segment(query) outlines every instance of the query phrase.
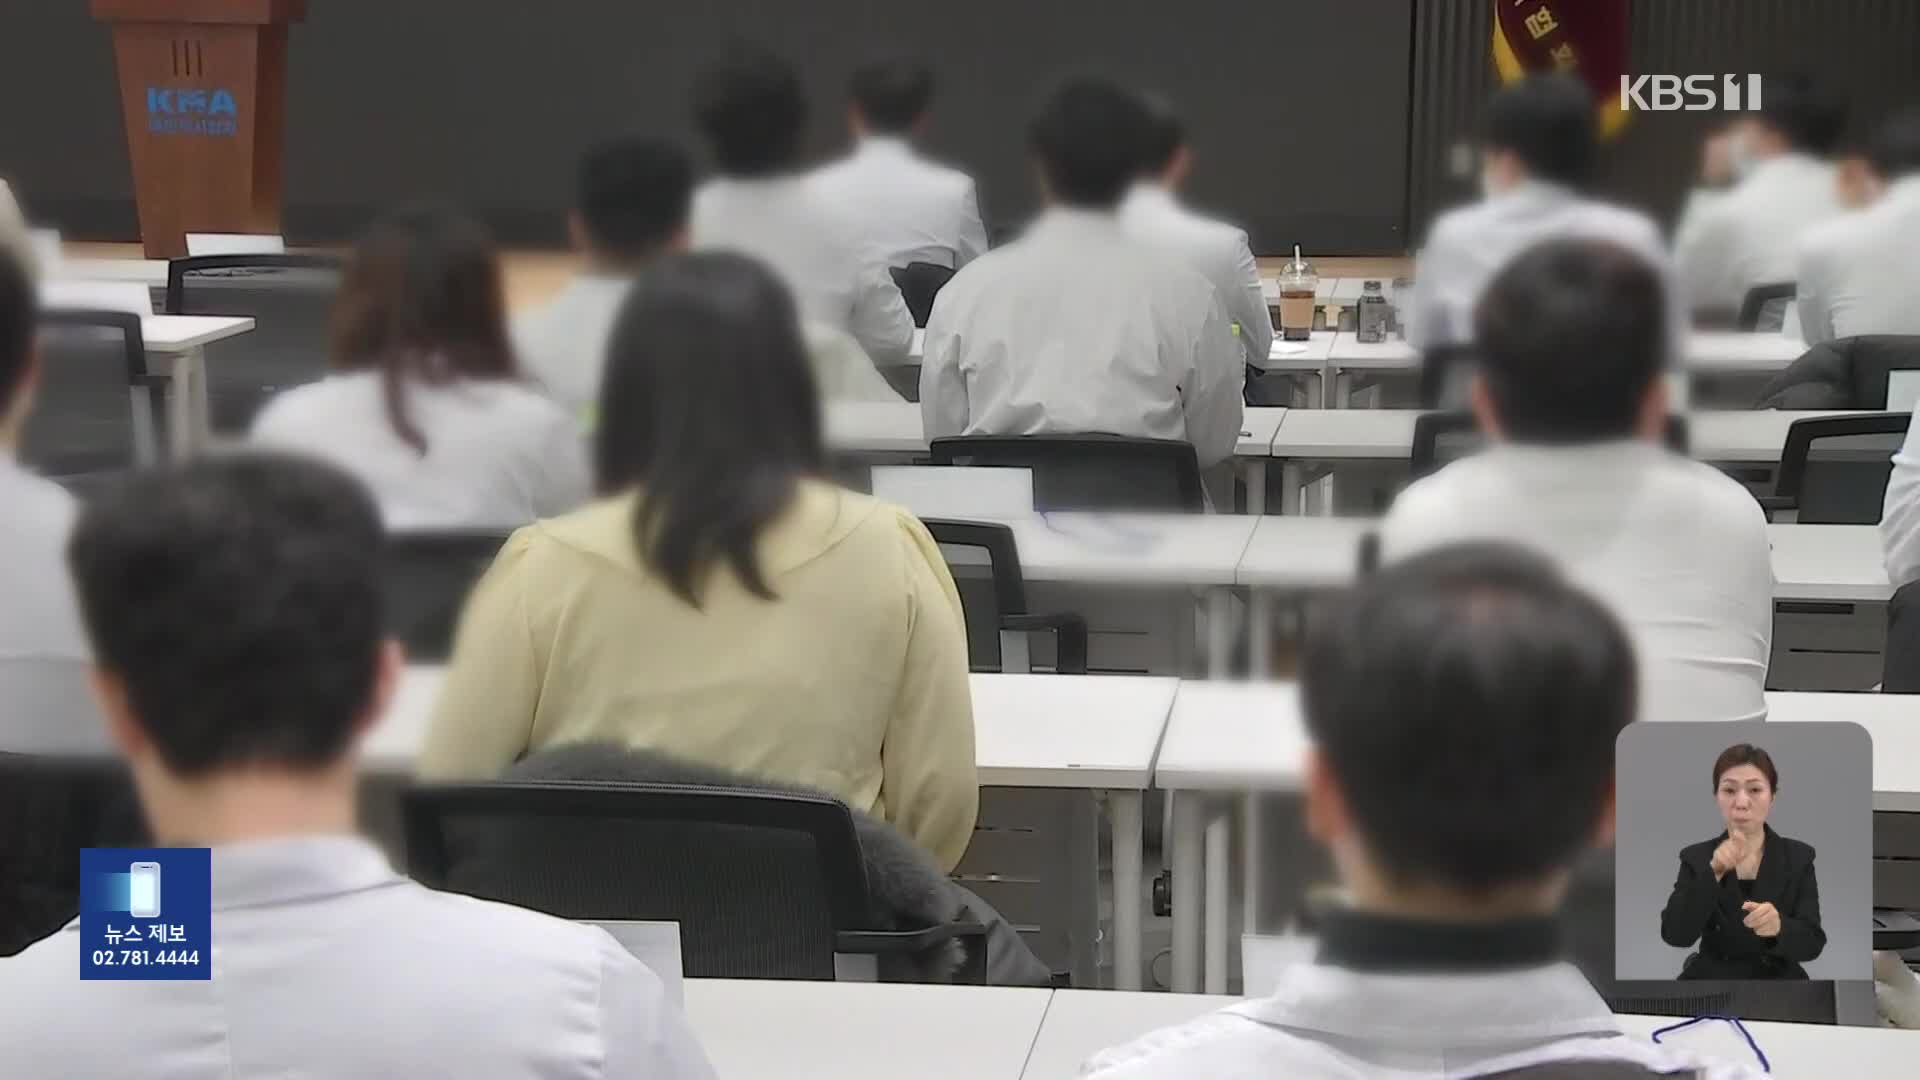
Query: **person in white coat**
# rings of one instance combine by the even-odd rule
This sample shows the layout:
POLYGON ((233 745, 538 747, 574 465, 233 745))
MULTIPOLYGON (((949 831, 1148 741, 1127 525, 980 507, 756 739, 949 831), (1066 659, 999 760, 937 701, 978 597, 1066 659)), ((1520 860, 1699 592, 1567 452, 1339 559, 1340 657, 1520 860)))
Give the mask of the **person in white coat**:
POLYGON ((1271 1077, 1468 1077, 1535 1068, 1544 1076, 1580 1062, 1607 1075, 1681 1072, 1722 1080, 1764 1075, 1745 1063, 1707 1063, 1631 1036, 1563 951, 1556 918, 1578 857, 1612 833, 1615 737, 1634 717, 1634 654, 1626 635, 1600 603, 1570 585, 1541 557, 1508 545, 1467 543, 1390 566, 1323 615, 1308 638, 1302 666, 1302 699, 1311 747, 1304 772, 1307 829, 1329 850, 1346 899, 1321 911, 1315 958, 1283 968, 1274 991, 1098 1054, 1082 1070, 1092 1080, 1264 1080, 1271 1077))
POLYGON ((1183 203, 1180 194, 1193 168, 1193 153, 1182 122, 1166 101, 1147 97, 1140 175, 1121 208, 1121 221, 1130 233, 1153 245, 1181 257, 1211 282, 1217 299, 1233 323, 1246 363, 1259 369, 1266 365, 1275 331, 1247 233, 1239 227, 1198 214, 1183 203))
POLYGON ((1567 75, 1536 75, 1502 88, 1488 104, 1481 145, 1483 198, 1479 202, 1445 212, 1434 221, 1416 262, 1413 296, 1407 306, 1408 340, 1422 351, 1472 345, 1473 312, 1487 286, 1512 258, 1544 241, 1561 237, 1609 240, 1635 252, 1660 270, 1670 295, 1671 338, 1677 363, 1687 332, 1687 315, 1658 225, 1639 210, 1600 201, 1586 192, 1599 154, 1593 99, 1583 83, 1567 75))
POLYGON ((1809 344, 1864 335, 1920 335, 1920 108, 1897 115, 1876 134, 1869 156, 1880 190, 1867 207, 1838 217, 1809 232, 1800 250, 1795 277, 1802 332, 1809 344))
POLYGON ((799 163, 807 107, 798 76, 786 61, 764 50, 739 45, 698 76, 693 91, 695 121, 709 143, 720 174, 701 185, 695 193, 691 229, 692 247, 701 250, 728 250, 756 257, 771 266, 795 295, 804 321, 845 331, 857 341, 876 365, 898 365, 907 360, 916 326, 881 254, 862 240, 862 225, 825 194, 799 163))
POLYGON ((1392 504, 1380 530, 1382 557, 1389 560, 1468 538, 1518 542, 1556 559, 1574 579, 1607 602, 1633 635, 1642 663, 1641 718, 1652 721, 1763 720, 1773 620, 1771 555, 1764 514, 1747 490, 1725 474, 1663 445, 1670 416, 1663 367, 1666 297, 1654 268, 1634 252, 1601 241, 1557 239, 1511 261, 1482 297, 1475 326, 1479 367, 1468 394, 1479 425, 1494 445, 1412 484, 1392 504))
POLYGON ((988 239, 978 206, 975 180, 963 172, 927 159, 916 147, 929 130, 935 87, 934 75, 927 66, 914 60, 896 59, 864 64, 852 77, 848 121, 855 144, 851 154, 816 171, 817 186, 857 225, 857 238, 876 252, 884 265, 892 269, 920 262, 958 270, 987 249, 988 239))
POLYGON ((1700 186, 1691 194, 1675 232, 1674 258, 1694 313, 1711 318, 1726 318, 1739 310, 1749 291, 1759 286, 1794 283, 1798 248, 1807 231, 1843 212, 1834 164, 1827 157, 1838 143, 1845 120, 1844 109, 1803 79, 1774 77, 1764 80, 1762 111, 1741 113, 1728 129, 1705 144, 1700 186))
POLYGON ((499 903, 430 890, 395 873, 378 847, 356 833, 357 745, 385 711, 405 662, 381 628, 383 540, 378 510, 353 478, 316 460, 242 452, 155 473, 88 507, 74 533, 69 558, 97 661, 93 677, 113 741, 125 758, 156 845, 211 848, 212 978, 199 981, 82 981, 79 919, 0 965, 0 1076, 111 1076, 132 1078, 461 1076, 478 1080, 710 1080, 715 1075, 681 1011, 657 976, 602 930, 499 903))
POLYGON ((1230 457, 1239 437, 1245 367, 1229 319, 1204 276, 1125 233, 1117 210, 1135 175, 1144 110, 1135 95, 1106 81, 1077 78, 1058 87, 1041 109, 1030 134, 1048 206, 1017 241, 986 254, 960 272, 938 296, 927 328, 921 377, 922 424, 928 439, 967 434, 1007 435, 1100 433, 1191 442, 1203 467, 1230 457))
POLYGON ((334 321, 333 375, 278 395, 257 417, 250 437, 255 444, 314 455, 348 470, 373 492, 389 527, 397 531, 511 529, 574 509, 590 498, 592 483, 578 418, 520 377, 508 336, 500 269, 491 240, 482 225, 452 210, 424 207, 394 212, 376 222, 360 239, 344 273, 334 321))
POLYGON ((553 298, 514 319, 511 333, 521 366, 563 407, 589 428, 593 404, 597 401, 607 344, 614 318, 636 274, 656 257, 686 250, 693 183, 692 164, 680 147, 661 139, 633 137, 606 141, 590 149, 582 158, 577 172, 575 204, 568 223, 573 246, 585 254, 588 265, 553 298))

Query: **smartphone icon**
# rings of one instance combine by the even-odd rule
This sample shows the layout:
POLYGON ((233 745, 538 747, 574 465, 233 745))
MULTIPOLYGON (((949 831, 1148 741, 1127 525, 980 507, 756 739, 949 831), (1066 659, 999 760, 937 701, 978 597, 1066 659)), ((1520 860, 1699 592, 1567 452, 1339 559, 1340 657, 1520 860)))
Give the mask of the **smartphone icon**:
POLYGON ((155 918, 161 914, 161 866, 156 862, 133 862, 130 867, 130 914, 136 918, 155 918))

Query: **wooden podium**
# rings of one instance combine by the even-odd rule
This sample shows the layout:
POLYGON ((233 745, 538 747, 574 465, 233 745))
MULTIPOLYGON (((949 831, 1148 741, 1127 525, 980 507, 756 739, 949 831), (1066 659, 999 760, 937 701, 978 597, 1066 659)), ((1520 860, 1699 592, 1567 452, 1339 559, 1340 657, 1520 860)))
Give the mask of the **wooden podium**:
POLYGON ((305 17, 305 0, 91 0, 94 19, 111 25, 143 245, 149 258, 184 256, 186 232, 280 233, 288 25, 305 17))

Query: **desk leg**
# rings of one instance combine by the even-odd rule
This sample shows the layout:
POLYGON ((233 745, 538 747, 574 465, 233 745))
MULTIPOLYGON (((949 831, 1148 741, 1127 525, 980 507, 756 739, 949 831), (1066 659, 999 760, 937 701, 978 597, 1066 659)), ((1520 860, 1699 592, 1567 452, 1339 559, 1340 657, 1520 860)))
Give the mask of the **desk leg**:
POLYGON ((1259 895, 1262 867, 1260 801, 1258 795, 1250 792, 1241 798, 1242 819, 1243 911, 1243 935, 1253 935, 1259 933, 1259 895))
POLYGON ((1335 374, 1333 385, 1334 400, 1329 406, 1330 408, 1343 409, 1350 407, 1350 399, 1352 392, 1352 377, 1349 371, 1342 369, 1335 374))
POLYGON ((169 395, 170 455, 174 461, 183 461, 192 457, 207 444, 210 426, 210 406, 204 350, 196 348, 172 356, 169 395))
POLYGON ((1230 890, 1232 860, 1230 850, 1232 811, 1230 804, 1215 806, 1205 827, 1205 921, 1204 930, 1205 952, 1204 985, 1208 994, 1227 993, 1230 890))
POLYGON ((1117 790, 1109 793, 1108 798, 1113 858, 1114 981, 1117 990, 1141 990, 1143 983, 1142 945, 1143 842, 1142 792, 1117 790))
POLYGON ((1324 368, 1311 374, 1312 378, 1312 388, 1309 394, 1309 407, 1316 409, 1327 407, 1326 398, 1326 391, 1329 381, 1329 374, 1328 369, 1324 368))
POLYGON ((1208 643, 1208 678, 1224 679, 1229 676, 1232 644, 1231 611, 1231 590, 1225 587, 1214 587, 1208 591, 1207 601, 1208 643))
POLYGON ((1255 586, 1249 591, 1248 607, 1250 656, 1249 661, 1249 677, 1257 680, 1269 677, 1271 673, 1272 627, 1273 604, 1269 591, 1255 586))
POLYGON ((1249 515, 1259 516, 1265 513, 1267 474, 1267 463, 1265 458, 1253 458, 1244 460, 1244 480, 1247 490, 1247 511, 1249 515))
POLYGON ((1202 795, 1191 792, 1169 791, 1168 798, 1172 809, 1173 829, 1167 840, 1171 847, 1173 923, 1172 950, 1172 989, 1177 992, 1196 993, 1201 990, 1201 932, 1203 895, 1204 849, 1206 822, 1202 795))
POLYGON ((1295 515, 1301 513, 1301 490, 1303 483, 1303 471, 1299 464, 1291 460, 1285 460, 1281 467, 1281 488, 1279 513, 1283 515, 1295 515))

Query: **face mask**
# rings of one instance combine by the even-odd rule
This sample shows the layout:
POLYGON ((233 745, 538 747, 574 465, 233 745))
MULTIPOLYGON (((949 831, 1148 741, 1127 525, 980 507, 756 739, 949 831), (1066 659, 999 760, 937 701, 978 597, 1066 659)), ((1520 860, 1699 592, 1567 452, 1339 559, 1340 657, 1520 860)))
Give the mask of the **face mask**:
POLYGON ((1735 179, 1740 180, 1750 175, 1757 163, 1753 151, 1750 134, 1744 130, 1733 134, 1728 143, 1728 156, 1729 166, 1735 179))

